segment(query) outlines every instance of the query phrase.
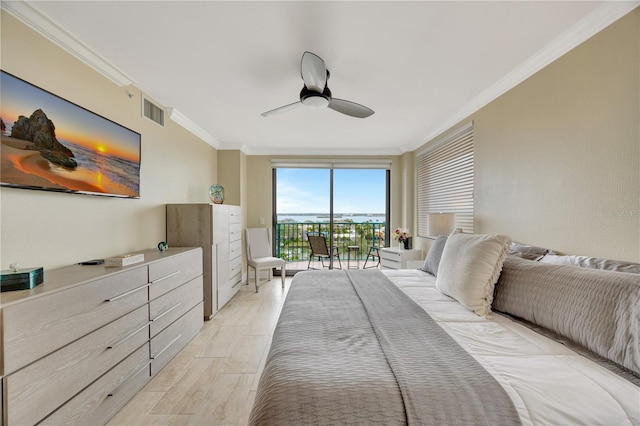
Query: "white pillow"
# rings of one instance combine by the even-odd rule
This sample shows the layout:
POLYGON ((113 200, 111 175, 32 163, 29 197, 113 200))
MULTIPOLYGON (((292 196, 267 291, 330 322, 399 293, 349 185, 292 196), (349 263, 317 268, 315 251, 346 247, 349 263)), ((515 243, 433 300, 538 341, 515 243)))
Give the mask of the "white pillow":
POLYGON ((436 286, 442 293, 452 297, 479 316, 486 317, 490 314, 493 298, 494 286, 498 279, 511 242, 510 237, 503 235, 488 235, 459 233, 449 236, 444 248, 438 270, 436 286))

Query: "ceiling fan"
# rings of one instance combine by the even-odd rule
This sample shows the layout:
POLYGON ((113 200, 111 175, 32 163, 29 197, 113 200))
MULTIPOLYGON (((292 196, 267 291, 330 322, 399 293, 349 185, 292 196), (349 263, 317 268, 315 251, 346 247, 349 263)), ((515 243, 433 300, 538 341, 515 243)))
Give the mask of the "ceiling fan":
POLYGON ((327 85, 330 74, 324 62, 320 57, 313 53, 305 51, 301 60, 301 76, 304 82, 304 85, 300 93, 300 101, 290 104, 262 113, 261 115, 265 117, 291 110, 300 106, 318 109, 327 107, 341 113, 358 118, 365 118, 375 113, 368 107, 350 101, 334 98, 327 85))

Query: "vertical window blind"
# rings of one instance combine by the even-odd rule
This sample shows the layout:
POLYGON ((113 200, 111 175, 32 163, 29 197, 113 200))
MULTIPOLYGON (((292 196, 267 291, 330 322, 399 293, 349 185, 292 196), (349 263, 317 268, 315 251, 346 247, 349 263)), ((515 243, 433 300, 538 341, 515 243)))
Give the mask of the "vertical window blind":
POLYGON ((474 209, 473 197, 474 175, 473 122, 439 140, 423 151, 417 154, 416 168, 417 182, 417 200, 418 236, 428 237, 428 213, 456 213, 456 228, 462 228, 464 232, 473 233, 474 209))

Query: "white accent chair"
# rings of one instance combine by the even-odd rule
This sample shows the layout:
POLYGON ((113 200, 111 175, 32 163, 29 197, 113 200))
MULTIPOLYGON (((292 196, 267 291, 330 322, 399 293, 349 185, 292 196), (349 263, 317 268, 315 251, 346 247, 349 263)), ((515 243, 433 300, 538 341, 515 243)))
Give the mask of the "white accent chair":
POLYGON ((256 294, 258 292, 259 286, 259 276, 261 270, 268 270, 268 281, 272 280, 272 268, 281 268, 282 289, 285 287, 285 260, 272 256, 271 233, 271 228, 246 228, 247 255, 247 273, 248 271, 247 286, 249 283, 249 268, 254 268, 256 294))

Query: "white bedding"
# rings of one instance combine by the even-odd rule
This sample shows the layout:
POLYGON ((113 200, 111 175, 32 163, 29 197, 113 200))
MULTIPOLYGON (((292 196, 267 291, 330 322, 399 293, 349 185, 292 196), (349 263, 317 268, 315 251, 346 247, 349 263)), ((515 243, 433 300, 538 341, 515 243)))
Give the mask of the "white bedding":
POLYGON ((415 301, 446 331, 486 369, 494 376, 511 397, 524 425, 553 425, 576 424, 601 425, 640 425, 640 388, 614 373, 564 346, 523 326, 500 314, 494 313, 487 319, 481 318, 435 288, 435 278, 419 270, 383 270, 384 274, 415 301))

